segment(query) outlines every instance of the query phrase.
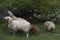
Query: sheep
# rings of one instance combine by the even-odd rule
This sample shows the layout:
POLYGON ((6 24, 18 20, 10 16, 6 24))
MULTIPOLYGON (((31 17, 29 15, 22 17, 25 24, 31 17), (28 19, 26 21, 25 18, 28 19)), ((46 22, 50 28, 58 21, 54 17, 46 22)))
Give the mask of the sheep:
MULTIPOLYGON (((15 17, 11 11, 8 11, 9 16, 14 20, 16 20, 23 21, 21 20, 27 21, 25 19, 16 17, 16 15, 15 17)), ((36 34, 36 32, 37 34, 39 30, 37 26, 33 25, 31 25, 31 27, 30 31, 36 34)))
POLYGON ((22 31, 26 32, 27 36, 28 39, 29 34, 30 33, 28 33, 31 28, 31 24, 25 20, 12 20, 14 19, 9 16, 6 16, 5 19, 8 20, 8 28, 12 30, 13 30, 13 37, 17 31, 18 30, 24 30, 22 31))
POLYGON ((52 32, 55 28, 55 24, 53 22, 47 21, 45 22, 44 23, 44 27, 47 33, 48 32, 52 32))

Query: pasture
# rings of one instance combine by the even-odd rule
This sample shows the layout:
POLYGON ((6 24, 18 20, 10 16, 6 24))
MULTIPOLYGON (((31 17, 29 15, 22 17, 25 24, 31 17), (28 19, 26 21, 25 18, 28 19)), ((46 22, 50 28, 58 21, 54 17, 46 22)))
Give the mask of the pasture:
POLYGON ((12 33, 10 33, 8 27, 7 26, 7 22, 3 23, 4 22, 0 23, 0 40, 56 40, 60 40, 60 25, 58 24, 56 24, 56 26, 55 33, 48 33, 44 32, 44 30, 43 23, 32 23, 36 25, 40 28, 40 30, 39 34, 35 35, 34 34, 30 34, 29 38, 27 39, 25 33, 22 33, 18 32, 17 31, 16 36, 13 37, 12 33))

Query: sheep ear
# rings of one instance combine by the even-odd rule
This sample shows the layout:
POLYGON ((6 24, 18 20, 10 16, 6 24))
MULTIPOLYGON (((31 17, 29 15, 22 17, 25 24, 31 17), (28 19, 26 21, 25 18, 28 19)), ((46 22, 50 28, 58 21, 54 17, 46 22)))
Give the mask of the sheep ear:
POLYGON ((14 14, 10 11, 8 11, 9 16, 12 17, 13 15, 14 14))

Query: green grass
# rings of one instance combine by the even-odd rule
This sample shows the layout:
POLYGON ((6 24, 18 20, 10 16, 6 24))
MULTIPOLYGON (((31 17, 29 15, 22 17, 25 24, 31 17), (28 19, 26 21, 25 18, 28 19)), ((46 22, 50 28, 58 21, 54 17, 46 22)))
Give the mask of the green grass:
MULTIPOLYGON (((40 29, 40 31, 38 35, 33 35, 33 34, 28 37, 30 38, 27 39, 25 34, 17 33, 16 32, 16 36, 13 37, 12 33, 9 33, 9 30, 6 23, 0 23, 0 40, 60 40, 60 35, 53 35, 53 33, 45 33, 44 30, 43 23, 35 23, 35 25, 37 25, 40 29)), ((56 24, 55 34, 56 33, 60 33, 60 25, 58 24, 56 24)))

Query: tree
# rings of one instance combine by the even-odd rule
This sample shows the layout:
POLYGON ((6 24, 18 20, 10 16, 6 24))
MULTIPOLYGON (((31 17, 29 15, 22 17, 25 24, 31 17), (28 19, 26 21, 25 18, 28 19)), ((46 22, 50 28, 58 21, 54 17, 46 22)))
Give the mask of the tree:
MULTIPOLYGON (((41 21, 51 20, 57 16, 59 14, 60 14, 60 13, 59 13, 55 13, 59 11, 60 7, 60 0, 0 0, 0 9, 7 10, 5 9, 11 10, 14 14, 15 15, 19 17, 26 18, 24 19, 28 19, 31 20, 28 18, 32 17, 33 20, 43 20, 41 21), (37 16, 34 16, 35 15, 37 16)), ((1 11, 0 10, 0 12, 1 12, 1 11)))

